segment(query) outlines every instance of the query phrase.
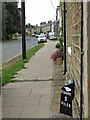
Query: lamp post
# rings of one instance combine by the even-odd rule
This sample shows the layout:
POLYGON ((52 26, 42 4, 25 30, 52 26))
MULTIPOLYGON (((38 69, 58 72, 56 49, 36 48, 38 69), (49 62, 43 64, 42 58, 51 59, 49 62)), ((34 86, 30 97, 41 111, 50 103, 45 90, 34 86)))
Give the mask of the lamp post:
POLYGON ((25 0, 22 0, 21 3, 22 17, 22 58, 23 60, 26 59, 26 42, 25 29, 25 0))

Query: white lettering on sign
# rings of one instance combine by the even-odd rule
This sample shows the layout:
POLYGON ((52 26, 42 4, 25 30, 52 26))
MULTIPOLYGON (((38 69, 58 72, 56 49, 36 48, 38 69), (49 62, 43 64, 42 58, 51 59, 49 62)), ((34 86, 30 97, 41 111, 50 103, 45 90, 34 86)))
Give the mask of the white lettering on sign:
POLYGON ((65 101, 67 101, 67 96, 65 96, 65 101))
POLYGON ((66 95, 71 96, 71 93, 66 92, 62 90, 61 89, 61 93, 65 94, 66 95))
POLYGON ((72 106, 68 103, 66 103, 62 101, 61 104, 65 106, 70 108, 72 106))

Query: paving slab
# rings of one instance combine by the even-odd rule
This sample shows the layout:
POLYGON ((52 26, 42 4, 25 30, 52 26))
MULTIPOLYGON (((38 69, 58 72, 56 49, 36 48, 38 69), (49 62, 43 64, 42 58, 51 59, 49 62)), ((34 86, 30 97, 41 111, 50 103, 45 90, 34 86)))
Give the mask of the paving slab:
POLYGON ((12 106, 13 103, 15 99, 15 96, 4 96, 2 99, 2 106, 4 107, 8 107, 12 106))
POLYGON ((8 90, 3 90, 2 92, 3 96, 18 96, 16 97, 21 96, 28 96, 29 95, 31 90, 23 89, 11 89, 13 90, 10 89, 8 90))
POLYGON ((51 100, 50 98, 52 97, 48 96, 42 96, 40 101, 39 108, 41 107, 45 108, 43 107, 47 107, 47 111, 48 109, 50 112, 49 108, 50 110, 51 100))
POLYGON ((37 115, 38 109, 38 107, 34 106, 32 107, 24 107, 23 111, 20 117, 21 118, 38 118, 38 113, 37 115))
POLYGON ((40 98, 40 96, 31 96, 33 97, 29 96, 31 97, 17 97, 13 103, 12 106, 16 106, 17 108, 17 106, 22 107, 26 106, 24 107, 29 107, 33 106, 38 107, 39 102, 40 98))
POLYGON ((10 107, 6 107, 2 106, 2 118, 7 118, 7 116, 8 116, 10 111, 10 107))
POLYGON ((2 95, 0 93, 0 120, 2 117, 2 95))
POLYGON ((50 116, 50 110, 49 106, 42 106, 38 108, 38 113, 37 111, 38 117, 36 118, 49 118, 50 116))
POLYGON ((49 118, 49 107, 45 106, 47 107, 42 107, 36 108, 37 107, 32 107, 28 108, 30 107, 25 107, 20 117, 21 118, 49 118))
POLYGON ((7 89, 12 89, 21 88, 29 84, 26 82, 23 83, 22 81, 22 83, 18 82, 17 83, 13 83, 5 84, 7 85, 3 86, 3 90, 4 88, 7 89))
POLYGON ((0 107, 2 107, 2 96, 0 96, 0 107))
POLYGON ((2 117, 2 107, 0 107, 0 120, 2 117))
POLYGON ((2 117, 5 118, 20 118, 20 116, 23 110, 23 107, 3 107, 2 112, 2 117))

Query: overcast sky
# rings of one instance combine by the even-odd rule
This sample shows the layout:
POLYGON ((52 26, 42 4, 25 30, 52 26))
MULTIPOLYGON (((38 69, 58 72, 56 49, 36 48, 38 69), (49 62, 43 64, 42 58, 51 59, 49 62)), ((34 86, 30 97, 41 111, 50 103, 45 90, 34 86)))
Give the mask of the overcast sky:
POLYGON ((41 21, 42 22, 46 21, 46 23, 49 19, 50 20, 54 21, 56 17, 55 18, 56 12, 56 8, 59 4, 59 0, 25 0, 25 4, 26 8, 25 11, 26 9, 26 23, 30 23, 30 24, 34 25, 38 24, 39 26, 41 21))

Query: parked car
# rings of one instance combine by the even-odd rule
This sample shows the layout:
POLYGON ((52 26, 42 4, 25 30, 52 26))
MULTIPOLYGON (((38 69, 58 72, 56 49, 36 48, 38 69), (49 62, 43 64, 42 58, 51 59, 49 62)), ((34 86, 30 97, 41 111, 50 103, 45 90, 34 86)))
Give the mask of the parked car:
POLYGON ((47 39, 45 35, 44 34, 40 34, 38 37, 38 43, 45 42, 47 42, 47 39))
POLYGON ((35 37, 35 34, 32 34, 32 37, 35 37))
POLYGON ((35 36, 37 39, 39 35, 36 34, 35 36))
POLYGON ((55 32, 49 32, 49 38, 50 40, 57 39, 56 34, 55 32))
POLYGON ((47 38, 48 38, 46 33, 45 36, 47 38))

